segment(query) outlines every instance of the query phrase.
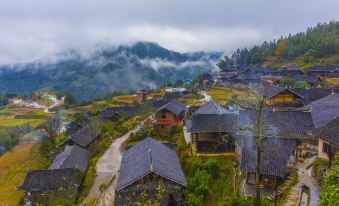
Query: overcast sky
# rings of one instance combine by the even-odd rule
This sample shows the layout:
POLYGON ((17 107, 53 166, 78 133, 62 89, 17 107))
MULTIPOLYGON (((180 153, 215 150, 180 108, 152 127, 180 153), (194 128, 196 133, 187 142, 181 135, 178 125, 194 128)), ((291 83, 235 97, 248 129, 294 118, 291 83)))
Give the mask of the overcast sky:
POLYGON ((201 50, 230 52, 239 47, 250 46, 266 40, 272 40, 281 36, 306 30, 308 26, 314 26, 319 22, 326 22, 332 20, 339 20, 339 0, 333 0, 184 0, 52 0, 0 0, 0 64, 24 62, 32 61, 52 54, 70 49, 77 49, 83 52, 89 51, 99 44, 125 44, 140 40, 157 42, 164 47, 179 51, 194 51, 201 50))

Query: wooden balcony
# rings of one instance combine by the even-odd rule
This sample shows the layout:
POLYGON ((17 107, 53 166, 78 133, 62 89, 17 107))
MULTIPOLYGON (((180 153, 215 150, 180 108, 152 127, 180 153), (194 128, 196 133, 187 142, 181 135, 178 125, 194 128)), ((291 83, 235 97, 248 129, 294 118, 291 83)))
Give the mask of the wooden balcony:
POLYGON ((154 119, 154 124, 161 125, 183 125, 183 120, 174 120, 160 119, 156 119, 155 121, 154 119))

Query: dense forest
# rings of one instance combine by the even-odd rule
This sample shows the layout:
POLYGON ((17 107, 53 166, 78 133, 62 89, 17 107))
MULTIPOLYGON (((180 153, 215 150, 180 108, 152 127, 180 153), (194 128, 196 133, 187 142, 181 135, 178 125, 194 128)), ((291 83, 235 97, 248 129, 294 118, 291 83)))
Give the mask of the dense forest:
POLYGON ((217 64, 219 68, 223 68, 227 66, 240 65, 238 66, 251 65, 276 66, 281 66, 289 64, 294 64, 306 68, 315 65, 339 65, 339 21, 332 21, 328 23, 319 23, 316 27, 308 28, 306 32, 302 32, 292 35, 291 34, 287 37, 281 37, 280 39, 269 42, 265 42, 260 45, 256 45, 251 48, 238 49, 230 56, 226 56, 217 64))

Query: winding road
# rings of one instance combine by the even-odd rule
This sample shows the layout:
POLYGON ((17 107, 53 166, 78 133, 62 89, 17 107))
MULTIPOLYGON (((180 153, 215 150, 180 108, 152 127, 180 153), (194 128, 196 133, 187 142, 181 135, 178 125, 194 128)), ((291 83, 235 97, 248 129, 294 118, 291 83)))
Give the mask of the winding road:
POLYGON ((95 179, 91 189, 87 197, 82 205, 86 205, 87 202, 95 197, 98 197, 96 206, 109 206, 113 203, 114 199, 115 188, 121 161, 122 155, 120 148, 123 143, 129 136, 133 132, 137 132, 142 128, 144 123, 148 118, 143 121, 137 126, 132 130, 120 137, 113 141, 110 147, 98 161, 96 166, 96 170, 95 179), (100 185, 103 183, 107 185, 107 189, 101 194, 100 189, 100 185), (117 177, 116 178, 112 181, 113 177, 117 177))

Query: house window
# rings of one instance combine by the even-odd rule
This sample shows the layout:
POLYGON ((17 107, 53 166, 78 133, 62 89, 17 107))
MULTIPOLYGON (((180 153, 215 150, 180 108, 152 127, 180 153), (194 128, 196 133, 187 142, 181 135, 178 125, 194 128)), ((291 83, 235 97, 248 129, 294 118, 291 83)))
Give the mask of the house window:
POLYGON ((161 116, 162 119, 166 119, 166 113, 162 113, 161 116))
POLYGON ((331 148, 330 144, 323 142, 323 152, 327 154, 330 154, 331 150, 331 148))

